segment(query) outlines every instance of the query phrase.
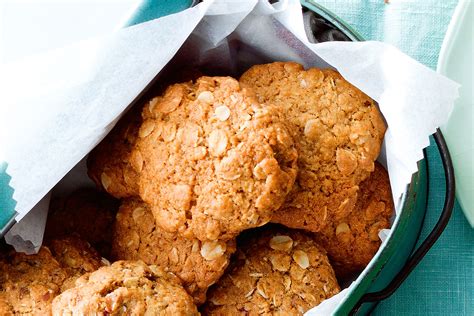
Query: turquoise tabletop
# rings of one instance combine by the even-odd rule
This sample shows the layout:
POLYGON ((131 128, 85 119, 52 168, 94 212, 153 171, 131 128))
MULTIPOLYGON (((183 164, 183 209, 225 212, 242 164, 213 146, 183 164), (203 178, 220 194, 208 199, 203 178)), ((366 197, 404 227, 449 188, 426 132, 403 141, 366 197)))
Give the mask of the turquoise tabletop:
MULTIPOLYGON (((452 217, 444 233, 426 257, 393 296, 379 304, 372 315, 474 315, 474 230, 471 229, 457 202, 452 217)), ((318 0, 317 2, 326 7, 347 22, 366 39, 384 41, 394 45, 423 64, 435 69, 441 45, 458 0, 391 0, 388 5, 381 0, 347 0, 343 1, 318 0)), ((429 166, 429 194, 428 209, 421 238, 427 235, 436 222, 444 201, 444 175, 441 163, 434 141, 427 151, 429 166)))

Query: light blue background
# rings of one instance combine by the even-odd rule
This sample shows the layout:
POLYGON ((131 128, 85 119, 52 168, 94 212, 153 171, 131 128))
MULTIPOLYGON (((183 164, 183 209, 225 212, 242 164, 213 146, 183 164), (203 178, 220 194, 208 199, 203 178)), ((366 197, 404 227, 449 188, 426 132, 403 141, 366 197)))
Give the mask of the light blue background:
MULTIPOLYGON (((425 258, 393 296, 379 304, 372 315, 474 315, 474 231, 469 225, 457 202, 452 218, 445 231, 437 243, 425 258)), ((458 0, 391 0, 389 4, 384 4, 384 0, 344 0, 320 0, 316 1, 329 9, 348 23, 366 39, 383 41, 393 44, 407 54, 435 70, 441 45, 452 15, 457 4, 458 0)), ((426 218, 421 238, 425 238, 436 222, 444 201, 445 186, 443 170, 436 147, 431 145, 428 149, 430 191, 426 218)))

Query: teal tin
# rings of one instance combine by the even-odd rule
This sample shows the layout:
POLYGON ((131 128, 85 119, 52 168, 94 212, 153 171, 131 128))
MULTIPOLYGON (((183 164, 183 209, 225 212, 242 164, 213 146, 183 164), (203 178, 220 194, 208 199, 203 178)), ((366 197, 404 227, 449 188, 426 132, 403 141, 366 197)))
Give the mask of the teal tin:
MULTIPOLYGON (((427 204, 428 186, 427 162, 426 157, 418 163, 418 172, 412 176, 411 182, 404 196, 403 206, 400 214, 391 227, 393 232, 383 247, 356 281, 346 298, 337 308, 334 315, 368 315, 379 301, 384 299, 391 295, 399 286, 431 247, 443 231, 450 217, 454 202, 454 179, 451 159, 442 135, 439 131, 433 135, 441 154, 445 169, 447 188, 445 205, 440 220, 426 240, 422 242, 418 249, 414 251, 423 223, 427 204)), ((307 31, 311 32, 311 23, 323 23, 322 28, 324 33, 337 32, 329 36, 325 36, 327 40, 363 41, 365 39, 341 19, 331 12, 314 1, 307 1, 303 0, 302 3, 307 31)), ((133 25, 186 9, 198 3, 200 1, 182 0, 173 1, 161 0, 144 0, 129 20, 127 25, 133 25)), ((322 34, 314 34, 315 38, 322 34)))
POLYGON ((4 235, 16 221, 14 219, 17 214, 15 211, 15 207, 16 203, 13 197, 13 189, 9 186, 11 178, 6 171, 8 165, 4 162, 0 161, 0 237, 4 235))

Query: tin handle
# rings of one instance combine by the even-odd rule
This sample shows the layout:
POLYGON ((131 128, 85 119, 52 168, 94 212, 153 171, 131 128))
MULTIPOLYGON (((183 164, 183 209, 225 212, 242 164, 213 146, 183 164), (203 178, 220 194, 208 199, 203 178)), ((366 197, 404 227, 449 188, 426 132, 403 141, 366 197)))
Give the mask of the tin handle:
POLYGON ((359 309, 363 303, 384 300, 393 294, 419 263, 439 238, 447 225, 451 217, 455 200, 455 184, 454 169, 448 148, 441 130, 437 129, 436 133, 433 135, 438 147, 444 170, 446 182, 446 191, 444 205, 439 219, 429 235, 426 238, 419 247, 410 257, 403 267, 390 283, 382 290, 375 292, 364 294, 352 310, 350 315, 354 315, 359 309))

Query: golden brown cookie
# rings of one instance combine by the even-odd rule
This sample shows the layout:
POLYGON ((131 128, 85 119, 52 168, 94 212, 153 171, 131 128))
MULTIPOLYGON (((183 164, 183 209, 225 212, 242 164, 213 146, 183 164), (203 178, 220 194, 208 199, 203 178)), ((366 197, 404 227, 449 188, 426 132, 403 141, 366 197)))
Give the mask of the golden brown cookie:
POLYGON ((288 196, 284 205, 275 215, 272 220, 290 227, 316 231, 320 231, 329 221, 345 217, 354 204, 359 183, 367 178, 374 168, 374 162, 379 153, 385 130, 384 122, 373 100, 349 83, 337 71, 312 68, 306 70, 299 64, 291 62, 277 62, 268 64, 253 66, 241 76, 240 81, 244 86, 253 88, 260 102, 272 103, 284 114, 291 127, 291 131, 298 150, 298 176, 293 190, 288 196))
POLYGON ((92 273, 86 274, 76 281, 76 286, 64 292, 55 298, 52 305, 53 315, 198 315, 197 308, 194 304, 192 299, 181 286, 177 277, 155 266, 149 266, 139 261, 118 261, 109 266, 103 267, 92 273))
POLYGON ((84 272, 92 271, 102 265, 100 257, 96 257, 95 251, 82 242, 72 237, 52 242, 53 253, 46 245, 42 247, 37 255, 27 255, 12 251, 0 259, 0 315, 16 314, 47 315, 51 314, 51 303, 55 296, 71 284, 84 272), (87 266, 82 264, 88 262, 87 266))
POLYGON ((141 114, 141 107, 135 107, 128 111, 101 143, 89 153, 87 161, 88 173, 89 177, 96 183, 97 187, 106 191, 117 198, 123 198, 138 195, 138 175, 130 160, 130 155, 136 139, 140 125, 142 121, 141 114))
POLYGON ((65 270, 69 278, 61 285, 61 292, 71 287, 77 278, 86 273, 92 272, 105 265, 110 265, 107 259, 102 258, 96 250, 92 248, 90 244, 76 236, 69 236, 49 241, 46 243, 54 257, 65 270))
POLYGON ((29 256, 21 253, 12 252, 0 261, 0 296, 1 308, 6 308, 7 310, 0 309, 0 314, 43 314, 48 315, 51 310, 51 303, 54 297, 60 293, 60 288, 63 282, 67 279, 68 275, 61 265, 55 260, 48 248, 42 247, 38 254, 29 256))
POLYGON ((184 287, 193 298, 196 304, 200 304, 204 302, 207 289, 221 277, 229 263, 231 254, 235 251, 235 240, 224 242, 215 241, 201 242, 196 239, 192 240, 181 237, 174 233, 167 232, 156 225, 151 211, 147 205, 138 199, 128 199, 123 201, 117 216, 113 241, 112 254, 114 260, 141 260, 148 264, 157 265, 177 275, 182 281, 184 287))
POLYGON ((119 201, 109 196, 108 194, 91 189, 79 189, 66 198, 56 200, 51 203, 45 234, 45 239, 52 239, 76 233, 96 248, 100 252, 102 256, 108 257, 110 253, 113 225, 119 205, 119 201))
POLYGON ((266 227, 262 229, 246 232, 239 241, 235 261, 232 262, 227 271, 217 284, 208 290, 208 299, 202 310, 204 315, 234 315, 238 314, 255 315, 301 315, 324 300, 338 293, 340 289, 333 271, 325 252, 313 239, 301 232, 284 228, 266 227))
POLYGON ((382 165, 376 162, 374 171, 365 181, 361 183, 357 201, 354 209, 347 217, 340 220, 325 227, 321 232, 316 234, 318 242, 320 242, 327 251, 337 275, 341 279, 346 279, 363 270, 370 261, 377 251, 381 243, 378 233, 381 229, 390 227, 390 220, 394 213, 394 207, 388 174, 382 165))
POLYGON ((283 121, 274 107, 261 105, 248 90, 242 89, 237 81, 229 77, 201 77, 194 84, 190 82, 170 86, 162 96, 153 99, 144 107, 142 124, 139 129, 137 141, 129 160, 140 176, 140 197, 151 206, 157 224, 170 232, 177 232, 189 239, 197 238, 203 241, 231 239, 244 229, 260 226, 269 221, 274 211, 282 204, 296 177, 296 149, 283 121))
POLYGON ((9 316, 15 315, 14 314, 14 310, 10 303, 4 299, 2 298, 0 298, 0 315, 9 316))
POLYGON ((129 158, 132 149, 136 140, 138 131, 142 121, 141 114, 144 104, 151 98, 162 93, 168 85, 178 82, 183 82, 196 79, 203 74, 195 68, 184 67, 177 65, 166 67, 160 75, 160 80, 150 88, 140 101, 123 116, 101 143, 96 146, 90 153, 87 160, 88 172, 89 177, 96 183, 97 187, 108 192, 118 198, 124 198, 138 195, 138 175, 131 165, 129 158))

